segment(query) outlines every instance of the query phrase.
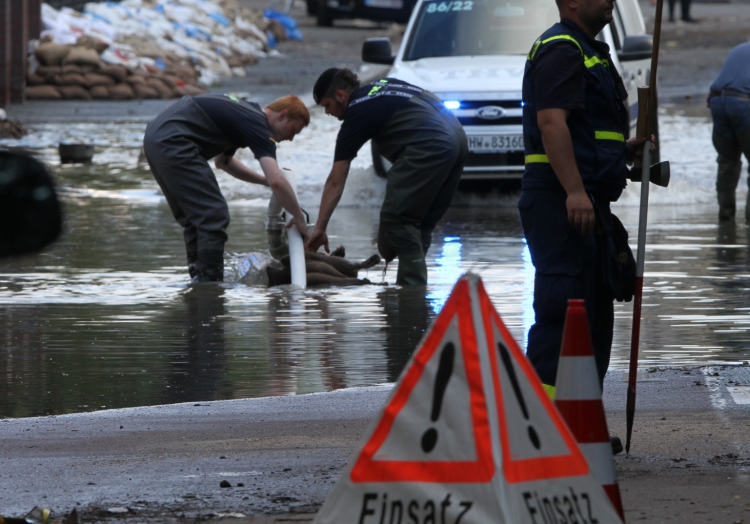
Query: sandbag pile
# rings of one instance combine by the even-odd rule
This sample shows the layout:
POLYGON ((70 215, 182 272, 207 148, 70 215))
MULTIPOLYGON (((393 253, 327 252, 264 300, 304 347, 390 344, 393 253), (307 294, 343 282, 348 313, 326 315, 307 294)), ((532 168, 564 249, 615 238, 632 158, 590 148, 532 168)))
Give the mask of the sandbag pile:
POLYGON ((81 13, 65 7, 58 11, 47 4, 42 5, 43 32, 40 40, 30 42, 26 97, 32 99, 114 99, 118 100, 178 97, 206 92, 206 86, 218 85, 222 79, 234 76, 245 76, 245 67, 254 64, 269 52, 269 40, 276 41, 288 38, 302 38, 298 31, 289 33, 289 21, 267 18, 261 13, 240 6, 237 0, 124 0, 120 2, 89 2, 81 13))
POLYGON ((167 56, 163 68, 144 65, 129 67, 124 65, 107 63, 101 56, 109 47, 97 41, 93 44, 88 34, 78 38, 75 45, 63 45, 55 43, 47 36, 41 39, 34 50, 36 65, 27 75, 26 98, 31 99, 118 100, 171 98, 208 92, 207 88, 198 82, 199 73, 189 61, 167 56))

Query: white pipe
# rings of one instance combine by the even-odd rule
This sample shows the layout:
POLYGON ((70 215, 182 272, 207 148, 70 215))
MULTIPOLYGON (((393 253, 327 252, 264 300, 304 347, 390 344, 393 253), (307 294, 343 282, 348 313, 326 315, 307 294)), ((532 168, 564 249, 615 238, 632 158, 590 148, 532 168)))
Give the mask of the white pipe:
MULTIPOLYGON (((295 226, 287 229, 291 272, 291 284, 306 288, 307 283, 306 276, 306 270, 303 237, 295 226)), ((294 173, 286 169, 282 169, 282 174, 291 186, 296 197, 296 179, 294 173)), ((288 218, 287 224, 293 217, 292 213, 286 210, 288 218)))

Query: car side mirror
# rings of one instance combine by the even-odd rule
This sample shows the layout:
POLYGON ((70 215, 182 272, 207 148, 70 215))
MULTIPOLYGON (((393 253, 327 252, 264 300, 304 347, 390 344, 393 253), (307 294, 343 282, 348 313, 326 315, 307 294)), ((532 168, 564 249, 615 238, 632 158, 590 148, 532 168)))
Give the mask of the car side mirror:
POLYGON ((362 51, 362 61, 379 64, 391 65, 395 62, 395 57, 392 53, 390 39, 384 37, 367 39, 363 44, 362 51))
POLYGON ((42 163, 28 155, 8 151, 0 150, 0 257, 30 253, 42 249, 58 237, 62 229, 62 213, 51 177, 42 163))
POLYGON ((630 35, 625 37, 622 48, 617 54, 618 58, 620 62, 648 59, 652 58, 653 48, 653 35, 643 34, 638 35, 630 35))

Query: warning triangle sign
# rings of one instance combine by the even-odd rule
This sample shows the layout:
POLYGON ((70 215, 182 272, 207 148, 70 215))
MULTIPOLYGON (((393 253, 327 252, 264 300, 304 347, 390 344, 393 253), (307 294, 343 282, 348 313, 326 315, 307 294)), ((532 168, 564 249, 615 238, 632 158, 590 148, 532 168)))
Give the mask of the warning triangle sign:
POLYGON ((405 368, 384 408, 371 426, 318 515, 314 523, 405 524, 432 524, 592 522, 603 524, 622 522, 588 465, 575 440, 542 387, 533 368, 500 319, 477 275, 466 274, 459 280, 438 317, 405 368))

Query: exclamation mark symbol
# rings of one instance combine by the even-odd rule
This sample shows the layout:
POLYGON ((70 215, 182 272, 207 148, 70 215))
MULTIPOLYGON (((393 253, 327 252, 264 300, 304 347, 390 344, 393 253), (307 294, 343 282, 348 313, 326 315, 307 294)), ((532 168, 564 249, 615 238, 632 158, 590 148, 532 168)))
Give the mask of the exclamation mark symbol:
MULTIPOLYGON (((431 422, 436 422, 439 417, 445 391, 449 380, 452 374, 455 356, 455 348, 454 344, 449 342, 443 349, 440 358, 439 366, 436 378, 433 399, 431 415, 431 422)), ((438 435, 436 428, 429 428, 423 435, 421 442, 421 447, 425 453, 431 452, 437 443, 438 435)))
MULTIPOLYGON (((510 356, 506 347, 502 344, 498 342, 498 348, 512 385, 515 394, 521 408, 522 413, 525 419, 529 421, 529 414, 523 397, 521 391, 510 356)), ((529 424, 528 429, 528 435, 532 444, 533 444, 536 449, 539 449, 541 444, 537 433, 533 427, 529 424)))

